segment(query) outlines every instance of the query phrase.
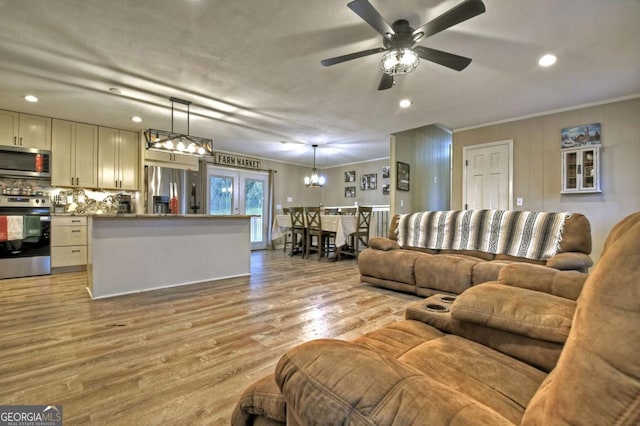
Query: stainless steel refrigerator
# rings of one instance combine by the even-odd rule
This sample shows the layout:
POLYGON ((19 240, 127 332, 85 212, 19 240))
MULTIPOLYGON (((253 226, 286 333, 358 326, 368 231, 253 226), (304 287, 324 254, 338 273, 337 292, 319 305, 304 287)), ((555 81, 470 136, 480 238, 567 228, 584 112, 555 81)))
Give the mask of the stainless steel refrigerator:
POLYGON ((177 200, 177 214, 200 214, 205 213, 203 205, 202 182, 200 170, 188 170, 150 165, 145 165, 145 189, 146 187, 145 209, 146 213, 170 213, 171 198, 175 196, 177 200))

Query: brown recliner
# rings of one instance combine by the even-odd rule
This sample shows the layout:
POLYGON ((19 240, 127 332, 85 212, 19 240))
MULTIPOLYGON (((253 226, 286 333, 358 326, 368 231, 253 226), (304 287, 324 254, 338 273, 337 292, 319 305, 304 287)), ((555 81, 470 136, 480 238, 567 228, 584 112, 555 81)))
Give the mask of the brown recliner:
POLYGON ((288 351, 279 361, 274 375, 264 378, 248 388, 237 405, 232 418, 232 424, 397 425, 504 425, 610 425, 640 425, 640 255, 640 215, 639 211, 621 221, 610 233, 600 260, 586 280, 574 308, 567 310, 580 288, 564 288, 566 282, 562 276, 546 279, 541 283, 517 274, 508 290, 517 296, 562 298, 570 303, 539 303, 535 311, 522 304, 491 304, 490 297, 508 279, 485 286, 485 296, 475 294, 465 300, 466 291, 451 304, 451 316, 458 321, 471 320, 486 327, 486 335, 474 340, 442 331, 421 321, 404 319, 350 342, 326 339, 307 342, 288 351), (518 358, 522 349, 535 350, 538 339, 563 341, 566 334, 566 341, 550 373, 518 358), (530 335, 525 347, 511 352, 508 346, 518 344, 516 339, 490 347, 479 342, 491 338, 491 330, 530 335))

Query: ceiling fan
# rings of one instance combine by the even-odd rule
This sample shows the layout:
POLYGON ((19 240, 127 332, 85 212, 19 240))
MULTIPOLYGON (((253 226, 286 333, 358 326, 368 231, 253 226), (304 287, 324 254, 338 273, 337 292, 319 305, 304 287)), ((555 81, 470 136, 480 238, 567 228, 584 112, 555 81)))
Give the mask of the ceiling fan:
POLYGON ((380 64, 383 74, 377 90, 383 90, 391 88, 395 83, 395 77, 412 71, 418 66, 419 58, 433 62, 458 71, 464 70, 469 64, 472 59, 446 52, 422 46, 414 46, 421 40, 485 12, 484 3, 480 0, 466 0, 441 15, 417 28, 412 28, 407 20, 399 19, 390 26, 368 0, 353 0, 347 6, 378 32, 382 35, 384 47, 380 47, 322 60, 321 65, 329 66, 377 53, 386 52, 380 64))

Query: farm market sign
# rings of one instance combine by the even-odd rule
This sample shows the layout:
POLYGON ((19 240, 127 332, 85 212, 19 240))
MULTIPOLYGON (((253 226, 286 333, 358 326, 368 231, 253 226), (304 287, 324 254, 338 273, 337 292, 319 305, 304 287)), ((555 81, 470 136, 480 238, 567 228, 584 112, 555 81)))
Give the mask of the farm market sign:
POLYGON ((218 152, 214 152, 213 159, 214 164, 232 167, 240 167, 254 169, 260 169, 260 160, 255 159, 253 158, 218 152))

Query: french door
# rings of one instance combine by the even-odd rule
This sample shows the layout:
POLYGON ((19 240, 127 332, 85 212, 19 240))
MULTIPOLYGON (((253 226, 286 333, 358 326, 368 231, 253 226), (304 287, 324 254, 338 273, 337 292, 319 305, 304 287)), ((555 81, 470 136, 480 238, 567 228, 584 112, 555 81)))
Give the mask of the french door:
POLYGON ((264 201, 268 199, 268 173, 240 171, 240 170, 208 166, 207 171, 207 213, 215 215, 232 215, 236 214, 247 215, 254 215, 251 219, 251 250, 266 249, 267 243, 267 203, 264 201))

